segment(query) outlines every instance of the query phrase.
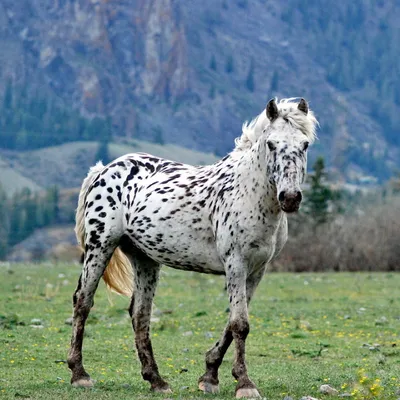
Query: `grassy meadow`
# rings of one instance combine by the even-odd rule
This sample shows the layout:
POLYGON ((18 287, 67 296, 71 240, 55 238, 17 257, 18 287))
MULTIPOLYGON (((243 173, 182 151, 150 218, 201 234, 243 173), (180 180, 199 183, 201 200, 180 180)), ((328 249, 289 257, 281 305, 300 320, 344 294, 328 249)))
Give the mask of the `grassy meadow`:
MULTIPOLYGON (((84 353, 85 366, 97 383, 94 389, 77 389, 69 386, 70 373, 65 362, 72 328, 64 322, 71 316, 71 299, 80 271, 80 266, 69 264, 0 265, 0 398, 11 399, 172 399, 233 399, 235 383, 231 375, 232 348, 228 352, 220 369, 220 394, 207 396, 197 390, 197 380, 204 370, 204 353, 218 338, 227 320, 227 297, 223 290, 223 278, 164 269, 156 297, 152 325, 153 345, 161 373, 171 385, 174 393, 167 396, 155 395, 149 391, 148 383, 141 379, 139 362, 134 350, 132 330, 127 311, 129 299, 113 295, 110 302, 103 284, 99 288, 87 326, 84 353)), ((271 274, 266 276, 257 291, 251 306, 251 331, 247 341, 247 361, 250 375, 267 400, 282 400, 286 395, 296 400, 307 395, 322 399, 319 389, 322 384, 328 384, 337 389, 343 397, 353 399, 398 399, 400 378, 400 275, 387 273, 322 273, 318 274, 271 274)))

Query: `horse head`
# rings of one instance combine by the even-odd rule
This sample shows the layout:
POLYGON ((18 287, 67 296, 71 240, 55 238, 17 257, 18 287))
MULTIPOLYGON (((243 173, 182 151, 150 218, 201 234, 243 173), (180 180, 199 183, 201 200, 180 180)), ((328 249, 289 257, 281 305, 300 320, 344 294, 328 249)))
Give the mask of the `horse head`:
POLYGON ((300 186, 305 177, 307 160, 307 150, 309 146, 315 139, 315 129, 317 122, 311 111, 309 111, 307 102, 302 98, 299 103, 294 103, 290 101, 282 101, 278 103, 273 99, 268 102, 266 109, 266 115, 269 121, 263 132, 266 137, 265 144, 266 142, 267 172, 270 183, 276 187, 277 198, 283 211, 289 213, 295 212, 299 209, 302 198, 302 195, 300 186))

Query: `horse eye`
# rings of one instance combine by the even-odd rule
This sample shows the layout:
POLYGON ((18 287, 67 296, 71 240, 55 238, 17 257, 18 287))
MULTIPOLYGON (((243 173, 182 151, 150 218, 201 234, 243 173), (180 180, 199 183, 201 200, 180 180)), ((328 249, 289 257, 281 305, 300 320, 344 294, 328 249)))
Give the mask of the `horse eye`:
POLYGON ((275 144, 271 141, 267 141, 267 144, 270 151, 274 151, 276 148, 275 144))
POLYGON ((304 142, 303 147, 303 151, 306 151, 308 149, 309 143, 310 142, 304 142))

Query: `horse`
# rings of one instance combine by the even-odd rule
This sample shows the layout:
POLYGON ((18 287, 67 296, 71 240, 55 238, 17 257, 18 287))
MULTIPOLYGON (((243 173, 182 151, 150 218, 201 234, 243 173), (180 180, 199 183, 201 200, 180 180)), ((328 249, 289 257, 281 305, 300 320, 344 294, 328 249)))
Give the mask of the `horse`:
POLYGON ((242 127, 242 135, 236 139, 234 150, 215 164, 206 166, 191 166, 143 153, 127 154, 104 166, 100 162, 91 168, 83 183, 79 196, 75 230, 78 241, 84 252, 84 264, 73 299, 73 331, 67 363, 72 372, 71 384, 77 387, 90 387, 94 384, 82 363, 82 350, 85 322, 94 303, 93 298, 102 276, 109 289, 132 298, 129 308, 143 379, 148 381, 154 392, 172 393, 168 383, 161 377, 153 352, 150 336, 150 316, 161 265, 188 271, 225 275, 230 310, 228 322, 220 338, 205 356, 205 372, 198 380, 199 389, 206 393, 217 393, 219 389, 218 369, 229 346, 234 340, 235 352, 232 374, 237 381, 236 398, 249 398, 260 397, 259 391, 248 375, 245 359, 245 343, 249 330, 248 308, 251 299, 270 262, 279 254, 287 239, 287 214, 298 211, 302 198, 301 185, 306 174, 307 148, 315 139, 318 122, 304 99, 293 99, 270 100, 262 113, 249 123, 245 122, 242 127))

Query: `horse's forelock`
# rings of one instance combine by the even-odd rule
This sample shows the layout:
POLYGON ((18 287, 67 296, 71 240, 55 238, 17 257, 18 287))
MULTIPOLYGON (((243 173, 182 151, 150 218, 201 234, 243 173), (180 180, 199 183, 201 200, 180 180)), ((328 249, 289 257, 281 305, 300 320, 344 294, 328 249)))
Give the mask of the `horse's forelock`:
POLYGON ((287 99, 282 99, 278 104, 279 116, 284 118, 295 127, 300 130, 309 139, 310 143, 314 142, 316 138, 316 129, 318 125, 318 122, 314 114, 310 109, 307 114, 306 114, 298 108, 298 102, 293 102, 294 98, 287 99))
MULTIPOLYGON (((287 99, 281 99, 277 104, 279 112, 279 116, 284 118, 295 127, 301 130, 304 135, 308 138, 311 143, 315 141, 316 137, 316 129, 319 123, 310 109, 307 114, 298 109, 298 102, 294 102, 298 98, 289 98, 287 99)), ((270 123, 266 115, 265 109, 258 116, 249 122, 247 120, 242 126, 242 135, 235 139, 235 150, 240 151, 246 150, 251 148, 261 135, 266 127, 270 123)))

